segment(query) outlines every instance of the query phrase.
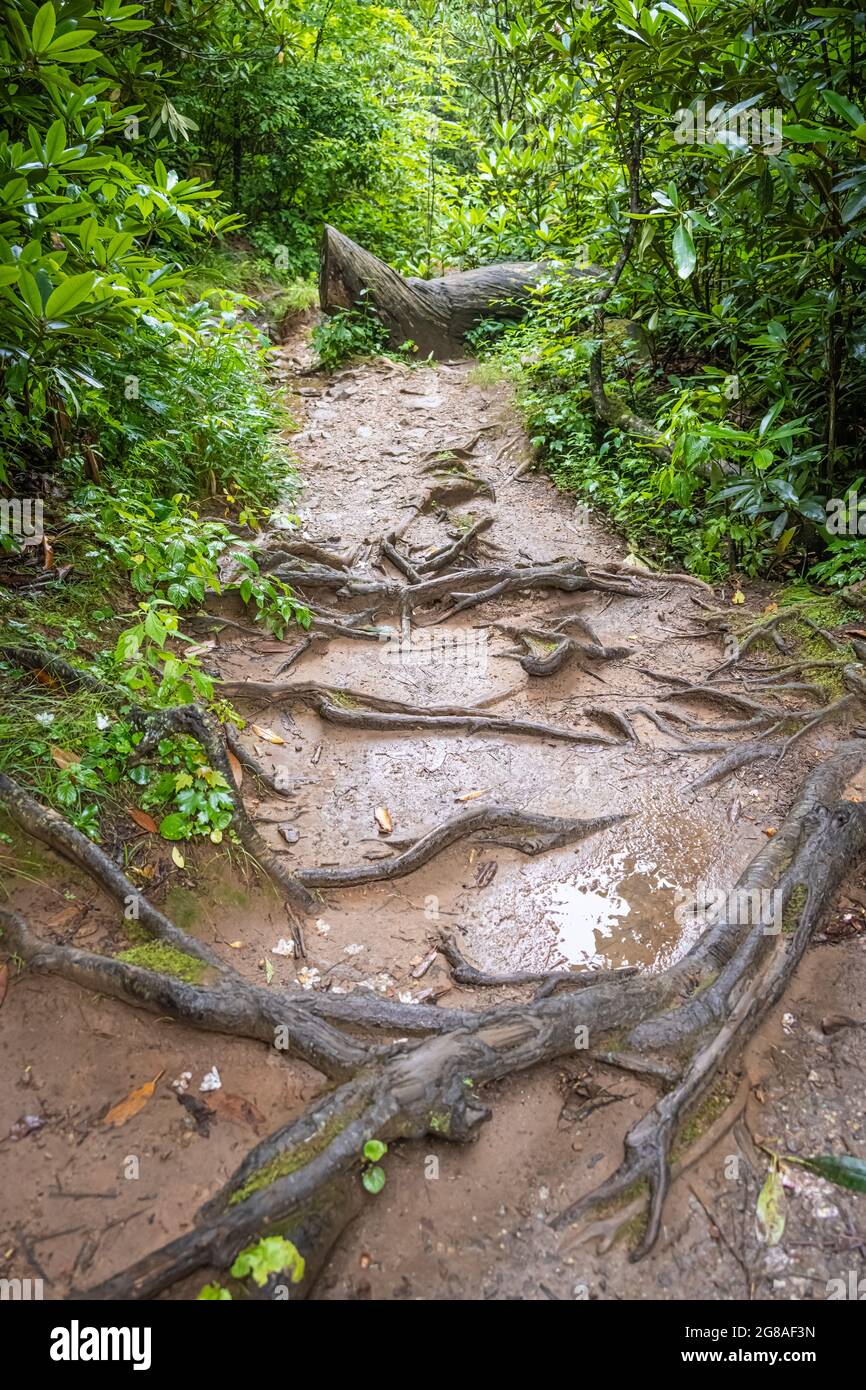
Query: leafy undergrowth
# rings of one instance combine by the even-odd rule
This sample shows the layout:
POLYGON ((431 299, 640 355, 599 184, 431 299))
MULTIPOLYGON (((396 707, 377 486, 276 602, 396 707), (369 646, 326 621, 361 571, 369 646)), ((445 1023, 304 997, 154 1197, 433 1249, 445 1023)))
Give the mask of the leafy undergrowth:
MULTIPOLYGON (((205 837, 217 845, 231 835, 232 791, 221 774, 209 767, 198 742, 187 736, 164 737, 146 759, 137 753, 142 736, 130 718, 133 708, 156 709, 198 700, 223 722, 243 723, 219 694, 206 663, 213 641, 200 641, 185 630, 186 619, 213 598, 230 598, 265 630, 281 637, 291 624, 309 625, 309 614, 284 583, 262 574, 252 552, 260 526, 271 517, 274 502, 295 484, 290 461, 277 433, 286 422, 263 381, 242 398, 248 415, 215 438, 214 466, 226 480, 222 493, 195 503, 188 494, 166 492, 173 472, 168 453, 176 444, 165 435, 151 438, 153 469, 133 485, 130 461, 103 474, 99 484, 74 482, 46 507, 44 541, 7 550, 0 572, 0 646, 44 649, 100 681, 98 689, 70 689, 46 670, 23 670, 10 650, 0 660, 0 768, 22 782, 90 837, 115 847, 136 827, 174 842, 205 837), (238 577, 224 583, 219 567, 231 547, 238 577), (239 437, 246 433, 243 460, 238 456, 239 437)), ((243 396, 246 365, 232 385, 243 396)), ((279 513, 279 523, 292 527, 295 518, 279 513)))
POLYGON ((272 339, 279 340, 291 320, 316 306, 318 302, 318 290, 313 278, 303 278, 282 265, 279 253, 268 255, 248 251, 236 244, 226 244, 218 248, 209 250, 190 270, 186 278, 187 290, 191 295, 207 302, 220 302, 228 292, 237 297, 236 302, 262 321, 272 339))
POLYGON ((389 346, 389 335, 384 323, 372 305, 366 298, 366 289, 359 292, 357 306, 351 309, 340 309, 322 319, 312 330, 311 340, 318 357, 318 365, 325 371, 332 372, 338 367, 354 359, 375 356, 386 356, 405 365, 413 366, 432 359, 418 359, 417 346, 410 338, 395 349, 389 346))
POLYGON ((593 290, 582 288, 569 278, 555 276, 535 289, 529 314, 517 324, 486 318, 468 336, 469 347, 481 357, 480 373, 505 375, 513 382, 535 453, 557 485, 605 513, 640 557, 658 565, 680 567, 713 582, 732 574, 783 581, 806 574, 816 584, 841 588, 866 578, 866 504, 859 500, 860 477, 845 485, 843 498, 831 499, 817 469, 818 450, 808 442, 804 421, 786 421, 781 400, 758 418, 727 398, 729 377, 716 367, 679 371, 664 360, 641 325, 625 319, 608 318, 601 347, 605 389, 612 403, 656 429, 670 456, 666 457, 653 443, 623 429, 601 425, 595 416, 589 383, 589 363, 599 344, 592 325, 593 290))

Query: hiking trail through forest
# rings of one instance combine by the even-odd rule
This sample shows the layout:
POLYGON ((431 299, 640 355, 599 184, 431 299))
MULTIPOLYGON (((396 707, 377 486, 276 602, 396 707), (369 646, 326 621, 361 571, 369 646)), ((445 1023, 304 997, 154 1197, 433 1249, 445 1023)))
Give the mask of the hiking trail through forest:
MULTIPOLYGON (((777 723, 796 733, 826 704, 806 674, 777 675, 786 658, 758 647, 725 670, 724 620, 733 592, 633 568, 622 540, 536 469, 507 384, 468 360, 410 367, 386 357, 317 377, 300 332, 278 352, 281 376, 302 426, 291 442, 300 462, 299 531, 269 533, 267 562, 315 607, 317 626, 278 642, 254 630, 238 606, 214 604, 197 629, 215 644, 207 659, 248 724, 235 742, 247 812, 299 892, 293 906, 240 862, 204 853, 178 868, 164 842, 146 891, 176 925, 257 988, 298 987, 339 1021, 341 1002, 377 998, 397 1011, 375 1045, 406 1037, 413 1010, 425 1032, 434 1010, 484 1010, 578 995, 559 974, 594 970, 633 1003, 604 1047, 547 1048, 535 1066, 501 1068, 482 1089, 491 1117, 479 1125, 475 1097, 456 1107, 476 1142, 453 1144, 435 1131, 388 1148, 383 1192, 364 1194, 358 1161, 341 1160, 332 1202, 357 1220, 324 1218, 313 1298, 450 1298, 821 1297, 824 1281, 865 1264, 853 1196, 802 1173, 792 1198, 786 1252, 760 1244, 753 1211, 768 1165, 761 1143, 792 1153, 823 1153, 862 1135, 866 1078, 861 1027, 825 1025, 831 1016, 862 1018, 866 981, 865 890, 827 870, 834 903, 781 997, 741 1048, 722 1053, 689 1135, 689 1149, 664 1141, 675 1171, 655 1245, 637 1266, 627 1256, 641 1234, 644 1202, 624 1183, 633 1211, 605 1205, 597 1240, 582 1242, 583 1218, 552 1223, 621 1164, 625 1134, 687 1075, 697 1053, 640 1067, 623 1041, 642 1029, 649 1050, 658 1040, 650 1014, 690 997, 680 980, 673 1000, 660 984, 705 930, 682 909, 706 887, 732 887, 758 854, 769 854, 806 777, 840 748, 840 722, 817 722, 778 759, 777 723), (745 741, 752 756, 701 787, 692 785, 745 741), (657 1009, 639 1009, 641 981, 658 990, 657 1009), (418 839, 461 816, 462 820, 414 852, 418 839), (482 603, 472 569, 489 569, 482 603)), ((268 1029, 210 1032, 97 992, 59 966, 12 976, 0 1020, 7 1085, 0 1099, 0 1137, 31 1115, 42 1121, 0 1142, 0 1176, 19 1224, 2 1233, 6 1268, 46 1278, 48 1297, 95 1289, 185 1232, 255 1145, 329 1094, 330 1084, 311 1063, 264 1044, 268 1029), (156 1089, 128 1119, 105 1125, 105 1109, 156 1077, 156 1089), (221 1088, 198 1091, 213 1066, 221 1088)), ((30 842, 12 904, 40 940, 103 955, 118 943, 117 909, 85 873, 30 842)), ((188 1298, 210 1277, 225 1279, 219 1262, 194 1259, 161 1287, 188 1298)), ((771 590, 754 584, 747 603, 757 622, 771 590)), ((750 996, 740 980, 721 1030, 750 996)))

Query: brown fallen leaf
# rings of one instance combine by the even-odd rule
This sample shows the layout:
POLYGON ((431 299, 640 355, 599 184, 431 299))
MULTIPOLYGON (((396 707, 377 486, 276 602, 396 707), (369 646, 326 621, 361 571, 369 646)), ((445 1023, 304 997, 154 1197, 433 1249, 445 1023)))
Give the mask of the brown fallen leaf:
POLYGON ((265 1118, 252 1102, 241 1096, 218 1091, 210 1093, 208 1103, 212 1111, 222 1118, 235 1123, 247 1125, 257 1136, 266 1130, 265 1118))
POLYGON ((53 567, 54 561, 54 549, 47 537, 43 536, 42 540, 43 558, 43 570, 49 570, 53 567))
POLYGON ((391 833, 393 829, 393 823, 388 808, 381 806, 375 809, 374 815, 380 834, 386 835, 391 833))
POLYGON ((156 821, 147 813, 137 807, 133 807, 128 810, 129 816, 134 822, 138 826, 149 833, 157 833, 158 829, 156 821))
POLYGON ((81 755, 75 753, 52 745, 50 750, 52 759, 57 767, 62 770, 66 770, 80 763, 81 759, 81 755))
POLYGON ((489 790, 489 788, 484 788, 467 793, 456 797, 455 800, 458 803, 464 803, 478 798, 486 794, 489 790))
POLYGON ((243 780, 243 767, 236 755, 229 750, 226 750, 227 754, 227 758, 236 787, 240 790, 243 780))
POLYGON ((264 728, 256 724, 251 725, 252 730, 256 735, 270 743, 276 745, 284 745, 285 741, 282 737, 274 733, 272 730, 264 728))
POLYGON ((0 967, 0 1008, 2 1006, 6 996, 8 988, 8 977, 9 979, 8 965, 5 964, 0 967))
POLYGON ((165 1071, 161 1071, 154 1079, 134 1089, 120 1102, 108 1110, 102 1123, 119 1128, 140 1112, 152 1097, 157 1084, 165 1071))

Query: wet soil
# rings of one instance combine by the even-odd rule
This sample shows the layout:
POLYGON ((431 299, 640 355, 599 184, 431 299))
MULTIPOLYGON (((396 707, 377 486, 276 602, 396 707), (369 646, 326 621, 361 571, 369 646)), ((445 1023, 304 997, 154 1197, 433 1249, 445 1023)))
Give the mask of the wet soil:
MULTIPOLYGON (((156 897, 176 919, 257 981, 269 961, 274 986, 380 991, 386 997, 480 1007, 520 994, 518 990, 457 988, 435 944, 446 925, 472 963, 489 972, 625 965, 659 971, 687 949, 696 930, 679 908, 705 887, 731 885, 788 807, 803 774, 839 737, 832 727, 800 742, 781 765, 761 763, 697 794, 687 788, 713 756, 680 753, 645 717, 634 717, 639 743, 604 748, 485 733, 376 733, 335 727, 302 708, 246 700, 244 741, 267 767, 284 770, 293 795, 277 800, 245 777, 245 803, 289 867, 371 863, 481 797, 536 812, 578 817, 628 811, 631 818, 570 848, 532 858, 498 846, 457 844, 408 878, 326 893, 306 927, 307 960, 302 968, 278 943, 290 935, 282 902, 245 859, 190 854, 180 870, 162 843, 148 847, 156 897), (383 836, 375 815, 385 807, 394 829, 383 836), (276 745, 252 731, 253 723, 284 740, 276 745)), ((761 1141, 800 1153, 864 1150, 864 1029, 851 1025, 826 1035, 821 1019, 864 1015, 866 891, 850 881, 782 1005, 773 1011, 739 1063, 749 1099, 738 1125, 674 1186, 661 1242, 640 1266, 628 1264, 625 1241, 603 1255, 548 1227, 548 1218, 617 1165, 624 1131, 653 1098, 646 1083, 576 1058, 490 1087, 493 1117, 470 1147, 427 1141, 388 1154, 386 1187, 347 1232, 313 1295, 320 1298, 809 1298, 826 1296, 826 1280, 863 1268, 866 1233, 862 1200, 812 1179, 793 1190, 783 1244, 768 1251, 754 1233, 754 1205, 766 1168, 761 1141)), ((0 1021, 0 1276, 44 1277, 47 1298, 96 1283, 188 1227, 197 1205, 216 1190, 257 1139, 297 1112, 326 1085, 314 1070, 254 1043, 199 1033, 53 979, 16 972, 13 962, 0 1021), (120 1128, 104 1124, 107 1109, 156 1077, 153 1097, 120 1128), (221 1090, 199 1089, 216 1066, 221 1090)), ((413 518, 405 537, 418 556, 491 516, 475 554, 511 564, 579 556, 597 566, 627 554, 620 538, 536 471, 514 476, 530 455, 507 387, 465 362, 412 368, 383 359, 324 378, 300 374, 310 359, 300 338, 282 349, 281 370, 301 431, 293 437, 304 487, 292 507, 305 538, 359 555, 354 566, 381 578, 377 542, 406 517, 430 480, 424 465, 454 449, 491 494, 413 518)), ((587 704, 622 711, 654 702, 661 688, 639 669, 696 678, 719 661, 719 644, 700 628, 694 588, 652 582, 641 597, 516 593, 419 632, 408 650, 393 614, 376 615, 396 628, 391 641, 316 640, 281 676, 425 704, 501 699, 494 712, 598 730, 587 704), (577 608, 610 647, 631 647, 631 656, 533 679, 508 654, 515 644, 492 623, 555 617, 577 608)), ((7 851, 5 891, 41 935, 96 949, 116 949, 122 938, 117 915, 91 883, 31 845, 7 851)), ((228 680, 274 680, 292 649, 224 627, 213 655, 215 671, 228 680)), ((695 717, 717 718, 718 710, 697 704, 695 717)))

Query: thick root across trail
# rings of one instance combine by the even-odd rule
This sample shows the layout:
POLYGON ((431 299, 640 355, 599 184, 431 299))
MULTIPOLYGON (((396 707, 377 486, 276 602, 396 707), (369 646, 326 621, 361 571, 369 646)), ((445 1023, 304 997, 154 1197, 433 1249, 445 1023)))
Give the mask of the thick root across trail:
MULTIPOLYGON (((559 1058, 621 1070, 652 1084, 657 1098, 626 1131, 621 1163, 600 1183, 575 1162, 574 1195, 551 1220, 552 1229, 610 1242, 628 1226, 635 1261, 657 1244, 672 1181, 688 1161, 687 1125, 787 986, 842 876, 866 849, 866 739, 845 735, 829 746, 825 737, 863 718, 864 686, 859 664, 827 644, 835 688, 828 694, 791 652, 774 643, 783 618, 761 621, 719 665, 719 640, 729 634, 727 611, 698 580, 625 564, 608 539, 606 555, 560 511, 537 538, 521 520, 521 489, 532 488, 537 516, 555 506, 547 483, 518 479, 489 434, 516 429, 509 413, 491 431, 449 439, 438 411, 439 375, 429 367, 415 374, 385 366, 417 426, 377 496, 376 460, 321 457, 310 526, 328 498, 342 520, 300 537, 283 532, 239 542, 311 606, 313 625, 296 651, 222 611, 199 615, 222 635, 212 655, 220 692, 249 722, 239 733, 196 706, 135 714, 142 758, 169 732, 198 739, 210 764, 237 787, 234 826, 240 843, 271 881, 288 913, 294 962, 321 960, 303 988, 250 979, 218 946, 205 945, 148 897, 111 856, 11 779, 0 776, 0 804, 17 828, 84 872, 118 904, 134 896, 140 929, 195 962, 195 984, 73 944, 10 907, 0 910, 4 946, 23 967, 200 1030, 246 1038, 276 1051, 280 1067, 301 1059, 327 1080, 326 1089, 259 1141, 178 1236, 79 1293, 102 1300, 192 1296, 205 1279, 227 1284, 236 1296, 306 1298, 344 1231, 366 1201, 359 1168, 366 1144, 473 1140, 489 1117, 490 1086, 559 1058), (538 863, 574 867, 580 854, 608 855, 619 837, 664 832, 663 813, 646 819, 646 797, 675 777, 690 817, 710 816, 714 790, 746 768, 778 766, 798 773, 779 822, 744 845, 734 819, 715 844, 720 863, 740 865, 725 907, 648 968, 587 952, 588 959, 520 955, 516 930, 502 969, 454 902, 538 863), (418 980, 438 955, 461 996, 457 1005, 373 990, 334 988, 320 952, 325 914, 346 898, 371 931, 397 880, 405 891, 402 925, 417 932, 418 980), (356 796, 344 770, 354 756, 396 764, 408 742, 414 760, 407 795, 393 772, 400 825, 378 805, 376 838, 327 838, 327 819, 356 796), (278 1272, 253 1289, 228 1274, 238 1251, 270 1233, 291 1241, 306 1261, 304 1279, 288 1286, 278 1272), (433 775, 452 754, 461 759, 446 806, 427 797, 421 769, 433 775), (430 908, 426 919, 409 896, 417 882, 430 908), (301 806, 304 785, 313 785, 322 807, 301 806), (299 781, 296 752, 315 746, 299 781), (742 905, 773 901, 772 918, 742 905), (782 661, 755 660, 762 642, 782 661), (313 810, 320 831, 301 834, 313 810), (458 469, 461 502, 449 493, 458 469)), ((57 696, 93 679, 44 651, 20 647, 1 653, 27 679, 48 671, 57 696)), ((315 462, 315 413, 298 449, 315 462)), ((378 379, 371 368, 343 379, 357 390, 378 379)))

